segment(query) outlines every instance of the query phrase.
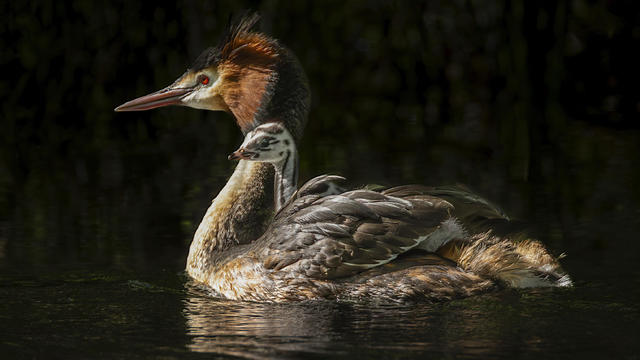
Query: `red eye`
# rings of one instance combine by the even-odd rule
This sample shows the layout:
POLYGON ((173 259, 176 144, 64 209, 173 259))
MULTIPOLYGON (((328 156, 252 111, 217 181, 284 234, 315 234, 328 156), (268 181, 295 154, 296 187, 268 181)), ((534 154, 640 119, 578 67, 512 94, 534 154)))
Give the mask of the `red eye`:
POLYGON ((200 80, 201 84, 206 85, 209 83, 209 77, 206 76, 202 76, 200 80))

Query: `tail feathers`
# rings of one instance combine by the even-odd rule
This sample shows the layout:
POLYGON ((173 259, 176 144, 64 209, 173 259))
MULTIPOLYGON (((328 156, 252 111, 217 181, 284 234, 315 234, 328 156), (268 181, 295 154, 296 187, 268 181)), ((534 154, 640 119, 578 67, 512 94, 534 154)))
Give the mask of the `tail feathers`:
POLYGON ((565 274, 557 260, 551 256, 540 242, 530 239, 515 243, 508 239, 494 236, 489 232, 474 235, 464 240, 454 240, 437 250, 438 254, 451 260, 456 261, 461 268, 475 273, 481 276, 488 277, 500 282, 507 286, 518 288, 558 286, 556 287, 567 287, 572 285, 571 279, 565 274))
POLYGON ((469 217, 483 217, 489 219, 504 219, 509 220, 508 216, 501 208, 478 195, 464 185, 459 184, 452 186, 445 186, 429 188, 426 193, 430 195, 442 198, 450 202, 455 208, 454 214, 458 217, 462 219, 469 217))

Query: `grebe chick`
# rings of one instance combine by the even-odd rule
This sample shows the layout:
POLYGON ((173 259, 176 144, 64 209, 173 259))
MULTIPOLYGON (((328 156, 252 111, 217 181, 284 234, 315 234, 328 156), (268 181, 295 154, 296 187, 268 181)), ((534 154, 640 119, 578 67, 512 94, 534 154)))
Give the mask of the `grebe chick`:
POLYGON ((273 165, 275 171, 274 182, 274 189, 275 211, 278 212, 297 190, 298 166, 298 156, 294 138, 286 128, 280 123, 273 122, 261 125, 248 133, 245 138, 239 149, 228 156, 229 160, 237 160, 242 159, 250 161, 263 162, 269 163, 273 165))

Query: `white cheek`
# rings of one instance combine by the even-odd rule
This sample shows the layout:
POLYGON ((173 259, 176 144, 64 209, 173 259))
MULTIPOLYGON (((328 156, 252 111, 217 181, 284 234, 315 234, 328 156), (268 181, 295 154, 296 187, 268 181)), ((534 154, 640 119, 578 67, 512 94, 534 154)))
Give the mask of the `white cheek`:
POLYGON ((190 107, 198 109, 207 109, 207 101, 208 97, 206 95, 204 91, 199 90, 193 92, 187 96, 182 99, 182 103, 190 107))
POLYGON ((183 105, 198 109, 209 110, 225 110, 225 106, 221 103, 222 99, 217 99, 215 94, 217 93, 216 89, 220 82, 220 78, 216 78, 216 81, 209 86, 200 87, 199 89, 184 97, 181 101, 183 105))

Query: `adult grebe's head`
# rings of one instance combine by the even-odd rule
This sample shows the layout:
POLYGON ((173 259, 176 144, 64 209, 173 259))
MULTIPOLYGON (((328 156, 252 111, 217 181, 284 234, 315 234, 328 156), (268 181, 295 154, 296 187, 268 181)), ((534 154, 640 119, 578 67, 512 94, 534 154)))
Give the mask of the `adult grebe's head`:
POLYGON ((251 30, 259 18, 256 14, 245 17, 237 24, 231 28, 218 46, 206 49, 186 72, 166 88, 151 94, 137 98, 117 107, 114 111, 139 111, 172 105, 179 105, 206 110, 231 112, 244 135, 263 123, 274 121, 282 122, 296 140, 300 139, 306 123, 310 100, 310 93, 304 71, 291 51, 279 44, 277 40, 251 30))
POLYGON ((285 161, 296 151, 295 142, 290 132, 280 123, 274 122, 261 125, 257 127, 247 134, 241 146, 236 151, 229 155, 229 160, 237 160, 241 159, 260 162, 266 162, 276 164, 285 161))

